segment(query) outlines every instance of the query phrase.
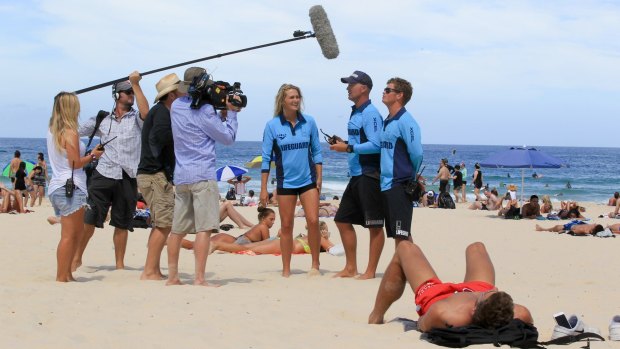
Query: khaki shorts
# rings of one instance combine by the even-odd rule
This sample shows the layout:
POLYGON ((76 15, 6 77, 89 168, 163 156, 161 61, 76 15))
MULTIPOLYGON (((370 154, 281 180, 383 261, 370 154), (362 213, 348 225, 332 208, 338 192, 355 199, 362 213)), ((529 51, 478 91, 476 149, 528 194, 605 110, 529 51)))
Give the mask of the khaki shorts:
POLYGON ((153 174, 137 174, 137 183, 139 191, 141 192, 150 210, 151 220, 151 226, 161 228, 168 228, 172 226, 174 205, 175 203, 173 186, 166 178, 164 172, 160 172, 153 174))
POLYGON ((216 180, 210 180, 191 184, 177 185, 174 210, 174 215, 172 227, 172 232, 179 234, 192 234, 214 230, 218 230, 220 221, 219 212, 219 191, 216 180))

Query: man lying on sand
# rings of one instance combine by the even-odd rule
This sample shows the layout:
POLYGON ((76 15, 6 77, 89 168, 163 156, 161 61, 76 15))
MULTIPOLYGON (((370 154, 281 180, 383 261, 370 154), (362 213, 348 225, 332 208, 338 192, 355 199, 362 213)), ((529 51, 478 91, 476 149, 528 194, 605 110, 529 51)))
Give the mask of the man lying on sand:
POLYGON ((583 235, 593 235, 604 230, 603 226, 599 224, 588 224, 583 221, 578 220, 574 220, 564 225, 556 225, 552 227, 548 228, 544 228, 537 224, 536 227, 536 231, 561 232, 566 231, 570 232, 574 234, 583 235))
POLYGON ((533 325, 533 318, 526 307, 513 303, 512 298, 507 293, 500 291, 494 286, 495 280, 494 268, 484 245, 480 242, 473 243, 466 248, 466 272, 463 283, 444 283, 439 280, 435 272, 419 247, 412 242, 404 241, 397 246, 396 252, 383 277, 376 298, 374 308, 369 317, 369 324, 380 324, 384 322, 384 316, 391 304, 401 297, 407 281, 414 291, 417 311, 420 316, 417 323, 419 331, 426 332, 434 328, 443 328, 473 324, 486 328, 497 328, 507 324, 513 317, 533 325))

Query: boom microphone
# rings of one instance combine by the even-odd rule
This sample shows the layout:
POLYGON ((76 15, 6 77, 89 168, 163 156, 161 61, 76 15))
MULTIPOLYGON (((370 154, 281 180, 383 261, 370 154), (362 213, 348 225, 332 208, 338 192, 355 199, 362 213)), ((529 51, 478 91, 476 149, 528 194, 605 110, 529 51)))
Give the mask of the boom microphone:
POLYGON ((335 36, 333 32, 328 18, 326 13, 321 5, 315 5, 309 9, 309 15, 314 32, 323 54, 328 59, 335 59, 339 54, 339 50, 335 36))
MULTIPOLYGON (((140 73, 142 77, 147 75, 203 61, 257 49, 305 39, 316 37, 324 56, 328 59, 334 59, 339 55, 339 51, 337 43, 328 18, 322 6, 316 5, 309 9, 309 14, 314 33, 307 31, 296 30, 293 34, 293 38, 246 48, 227 52, 192 60, 140 73)), ((108 86, 127 80, 127 76, 82 89, 74 91, 75 94, 79 94, 108 86)))

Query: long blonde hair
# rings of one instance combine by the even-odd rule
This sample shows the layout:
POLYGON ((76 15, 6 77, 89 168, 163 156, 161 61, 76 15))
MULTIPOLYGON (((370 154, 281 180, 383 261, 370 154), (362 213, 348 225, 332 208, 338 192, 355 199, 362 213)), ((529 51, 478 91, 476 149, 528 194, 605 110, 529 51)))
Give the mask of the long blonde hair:
POLYGON ((71 140, 65 139, 65 134, 67 130, 74 130, 77 134, 78 128, 78 118, 80 110, 80 104, 77 95, 73 93, 63 91, 56 95, 54 99, 54 103, 52 113, 49 124, 49 128, 53 138, 55 146, 59 150, 66 149, 63 146, 63 139, 67 142, 71 142, 71 140))
POLYGON ((274 113, 274 117, 279 115, 283 113, 283 106, 287 91, 293 89, 297 91, 300 97, 300 112, 303 104, 303 97, 300 88, 294 85, 284 83, 286 84, 281 85, 275 98, 274 113))

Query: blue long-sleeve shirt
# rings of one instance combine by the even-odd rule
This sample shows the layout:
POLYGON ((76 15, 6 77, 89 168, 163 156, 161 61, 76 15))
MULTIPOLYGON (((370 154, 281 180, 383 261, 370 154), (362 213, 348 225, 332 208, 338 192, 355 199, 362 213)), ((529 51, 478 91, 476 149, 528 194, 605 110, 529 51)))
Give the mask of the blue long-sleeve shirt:
POLYGON ((318 129, 314 120, 311 116, 299 113, 295 127, 281 115, 275 117, 266 124, 263 135, 261 172, 270 173, 270 162, 274 160, 276 167, 277 188, 298 188, 316 182, 316 164, 322 164, 322 155, 319 140, 318 129))
POLYGON ((352 110, 348 125, 348 144, 353 146, 353 152, 349 154, 348 158, 349 170, 351 176, 358 176, 364 174, 377 174, 380 170, 380 145, 383 121, 381 115, 369 100, 357 108, 352 105, 352 110))
POLYGON ((222 122, 212 105, 206 104, 199 109, 190 109, 191 97, 186 96, 175 99, 171 108, 171 122, 176 162, 174 173, 174 181, 175 185, 184 184, 191 184, 206 180, 217 180, 215 162, 216 158, 215 143, 217 142, 227 145, 234 143, 238 125, 236 112, 228 110, 226 122, 222 122))
POLYGON ((410 113, 403 107, 391 118, 388 116, 384 122, 383 131, 381 138, 381 190, 385 191, 390 189, 396 184, 404 183, 414 178, 423 160, 423 153, 421 141, 421 134, 419 126, 410 113))

